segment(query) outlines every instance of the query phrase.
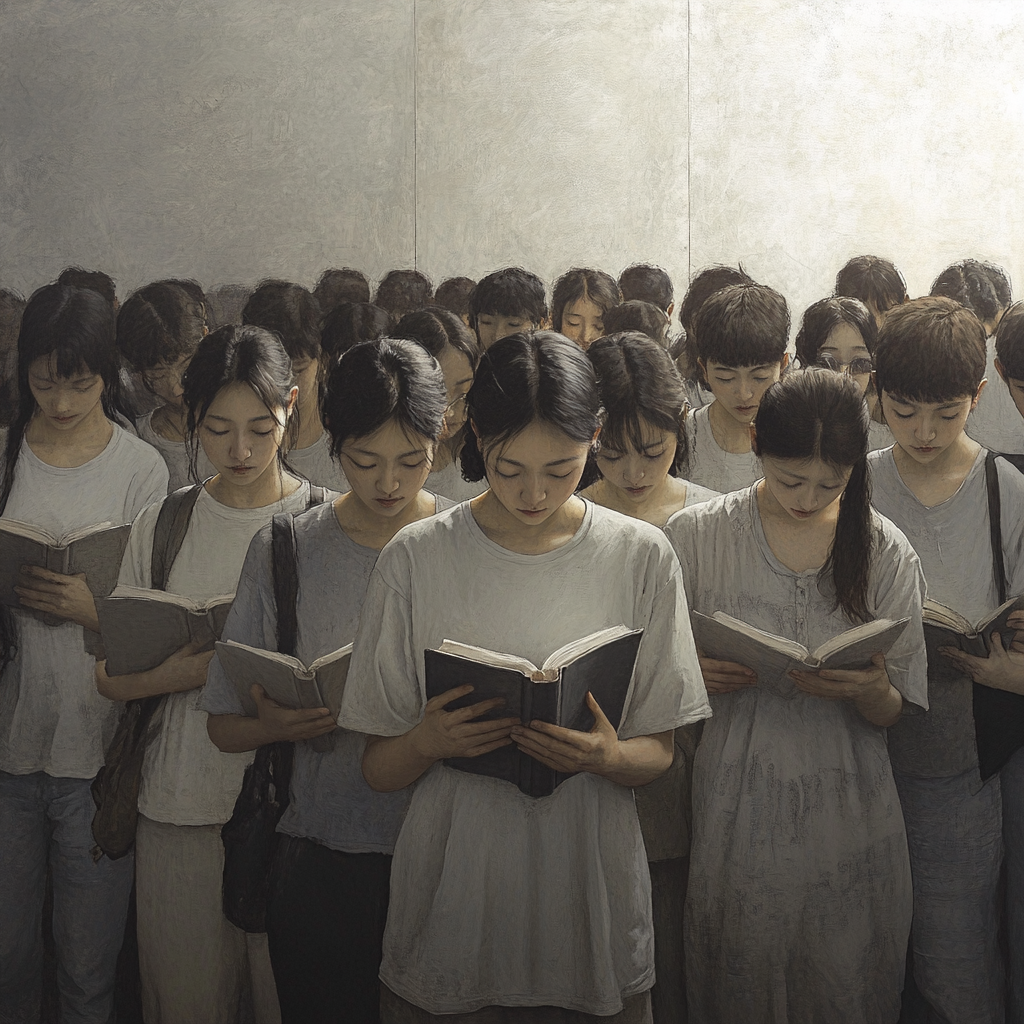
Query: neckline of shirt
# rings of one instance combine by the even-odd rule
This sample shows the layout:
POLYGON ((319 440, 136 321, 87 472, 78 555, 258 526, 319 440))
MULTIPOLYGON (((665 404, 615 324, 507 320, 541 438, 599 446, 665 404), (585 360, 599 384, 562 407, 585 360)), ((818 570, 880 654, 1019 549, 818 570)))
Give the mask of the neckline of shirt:
POLYGON ((454 507, 455 513, 462 516, 475 542, 486 551, 499 558, 521 564, 540 564, 555 561, 570 554, 589 535, 594 515, 594 502, 577 494, 584 501, 585 509, 583 521, 570 540, 551 551, 535 554, 526 554, 510 550, 490 540, 475 519, 468 500, 454 507))

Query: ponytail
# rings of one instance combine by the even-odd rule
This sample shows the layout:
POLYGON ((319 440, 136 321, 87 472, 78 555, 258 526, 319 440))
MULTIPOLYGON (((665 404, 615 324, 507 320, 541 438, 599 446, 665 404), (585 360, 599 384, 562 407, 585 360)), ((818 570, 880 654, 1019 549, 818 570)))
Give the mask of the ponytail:
POLYGON ((823 569, 824 574, 831 573, 837 603, 851 620, 863 622, 868 620, 867 599, 867 587, 873 536, 870 485, 866 455, 854 464, 851 475, 840 501, 838 519, 831 551, 823 569))

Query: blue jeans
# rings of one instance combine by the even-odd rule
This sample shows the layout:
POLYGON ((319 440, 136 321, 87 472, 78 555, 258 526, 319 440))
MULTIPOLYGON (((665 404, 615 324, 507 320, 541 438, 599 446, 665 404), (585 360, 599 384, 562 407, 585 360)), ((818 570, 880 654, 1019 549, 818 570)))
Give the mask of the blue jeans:
POLYGON ((1006 911, 1009 957, 1009 996, 1007 1010, 1007 1024, 1024 1024, 1024 749, 1018 751, 1000 772, 1003 810, 1003 833, 1005 849, 1006 881, 1006 911))
POLYGON ((914 915, 911 936, 915 982, 936 1018, 946 1024, 1004 1024, 1004 970, 998 941, 1000 872, 1003 858, 1000 777, 994 777, 979 789, 976 769, 950 778, 921 779, 893 772, 905 817, 914 889, 914 915))
POLYGON ((55 778, 40 772, 21 776, 0 772, 0 1024, 34 1024, 39 1020, 42 984, 42 913, 48 859, 52 874, 54 905, 52 925, 56 950, 62 1024, 105 1024, 112 1017, 116 962, 123 938, 134 865, 132 854, 113 862, 104 856, 94 861, 91 824, 95 808, 90 791, 90 780, 55 778))

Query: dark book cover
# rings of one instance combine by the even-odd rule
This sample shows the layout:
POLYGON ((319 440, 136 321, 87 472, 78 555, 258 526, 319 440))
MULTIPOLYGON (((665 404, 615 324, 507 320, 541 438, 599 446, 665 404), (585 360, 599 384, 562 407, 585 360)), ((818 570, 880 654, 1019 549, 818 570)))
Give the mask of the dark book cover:
MULTIPOLYGON (((536 682, 518 670, 491 666, 466 658, 431 650, 424 651, 427 699, 463 685, 474 685, 474 691, 448 704, 447 710, 457 710, 500 695, 506 703, 479 717, 478 721, 517 717, 525 724, 537 720, 584 732, 592 730, 595 718, 585 702, 589 689, 613 726, 618 729, 643 631, 630 632, 581 656, 561 669, 555 682, 536 682)), ((548 796, 573 773, 560 773, 540 763, 511 744, 475 758, 452 758, 445 761, 448 767, 509 782, 531 797, 548 796)))

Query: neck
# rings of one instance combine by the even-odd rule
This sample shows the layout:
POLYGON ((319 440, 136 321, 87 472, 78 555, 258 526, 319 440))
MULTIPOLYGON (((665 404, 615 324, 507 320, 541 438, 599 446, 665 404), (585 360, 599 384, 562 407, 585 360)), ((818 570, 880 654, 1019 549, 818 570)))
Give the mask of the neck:
POLYGON ((294 448, 303 449, 311 446, 319 439, 324 429, 316 402, 310 401, 307 408, 299 409, 299 419, 300 427, 294 448))
POLYGON ((756 498, 760 515, 763 523, 770 524, 774 531, 793 537, 807 537, 819 535, 824 532, 833 537, 838 519, 839 501, 835 501, 818 515, 812 518, 803 520, 794 519, 780 504, 762 479, 757 485, 756 498))
POLYGON ((436 510, 435 496, 421 489, 397 517, 382 516, 370 509, 351 491, 344 494, 334 501, 335 514, 342 530, 354 541, 362 546, 380 550, 405 526, 434 514, 436 510))
POLYGON ((682 494, 678 496, 685 500, 685 483, 667 474, 639 501, 633 500, 620 489, 602 478, 587 490, 587 496, 600 505, 634 518, 657 525, 662 525, 662 515, 665 505, 670 502, 677 487, 681 488, 682 494))
POLYGON ((962 431, 958 438, 932 461, 926 464, 919 463, 899 445, 894 446, 893 455, 895 463, 902 479, 913 488, 913 484, 944 479, 955 481, 958 486, 970 470, 981 447, 962 431))
POLYGON ((25 437, 33 447, 41 447, 52 451, 71 452, 81 449, 104 448, 110 439, 113 431, 113 424, 106 416, 101 402, 97 402, 94 408, 77 424, 71 430, 58 430, 36 409, 26 428, 25 437))
POLYGON ((150 422, 153 429, 165 436, 169 440, 184 441, 187 424, 187 410, 184 404, 180 405, 166 404, 156 409, 150 422))
POLYGON ((709 408, 709 420, 714 438, 720 447, 728 453, 739 454, 751 451, 750 422, 742 423, 723 409, 719 402, 713 402, 709 408))
POLYGON ((435 447, 435 453, 431 468, 432 473, 440 472, 445 469, 454 462, 458 454, 454 447, 454 439, 450 438, 438 443, 435 447))
POLYGON ((533 526, 521 522, 507 510, 489 488, 485 493, 472 500, 471 507, 476 521, 489 539, 510 551, 522 554, 542 554, 557 549, 570 541, 582 523, 586 505, 574 494, 543 523, 533 526))
POLYGON ((237 485, 222 474, 218 474, 206 483, 206 488, 209 494, 219 502, 227 507, 243 509, 260 508, 274 503, 295 492, 301 485, 301 480, 291 475, 283 472, 276 457, 258 479, 244 486, 237 485))

